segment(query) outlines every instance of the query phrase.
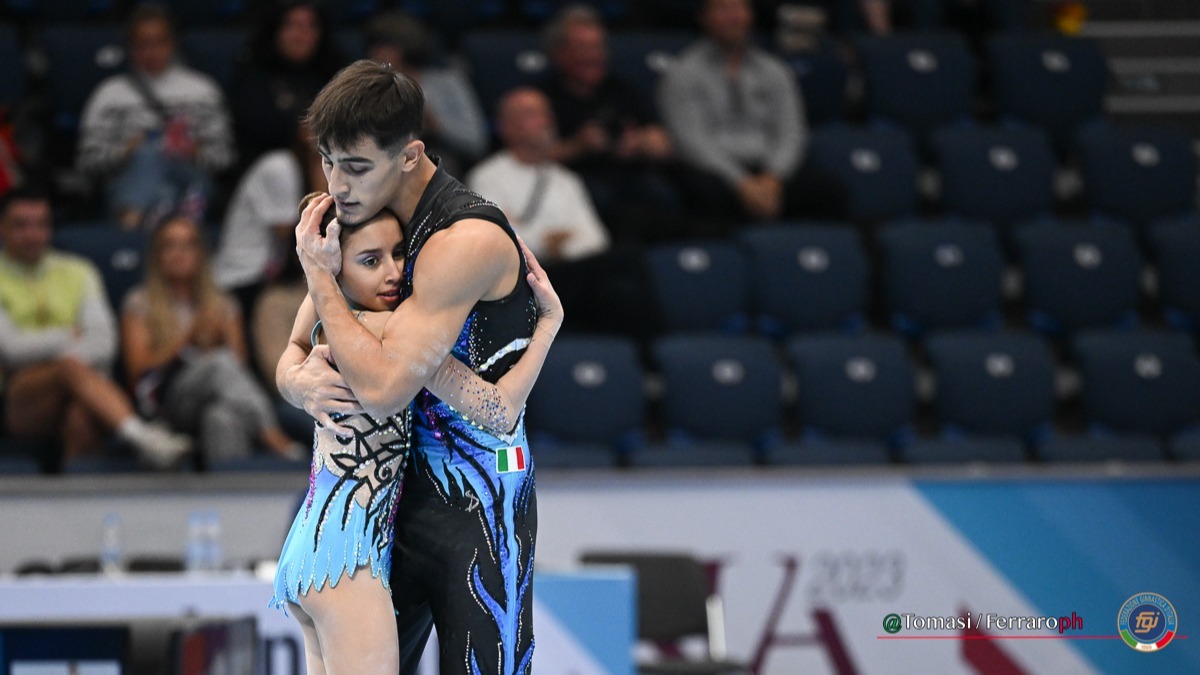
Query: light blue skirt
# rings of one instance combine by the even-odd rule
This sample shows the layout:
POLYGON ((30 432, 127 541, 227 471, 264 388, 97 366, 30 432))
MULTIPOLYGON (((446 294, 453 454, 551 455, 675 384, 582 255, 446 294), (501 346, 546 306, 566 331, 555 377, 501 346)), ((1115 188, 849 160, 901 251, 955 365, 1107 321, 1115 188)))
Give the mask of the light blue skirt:
POLYGON ((338 476, 324 466, 318 453, 311 470, 309 490, 286 538, 277 568, 271 605, 285 611, 287 602, 299 604, 299 598, 315 588, 318 592, 327 585, 335 587, 344 574, 352 577, 361 568, 368 568, 372 577, 380 579, 385 588, 390 588, 391 554, 394 515, 402 481, 395 479, 373 489, 352 474, 338 476), (355 498, 361 495, 368 501, 365 507, 355 498))

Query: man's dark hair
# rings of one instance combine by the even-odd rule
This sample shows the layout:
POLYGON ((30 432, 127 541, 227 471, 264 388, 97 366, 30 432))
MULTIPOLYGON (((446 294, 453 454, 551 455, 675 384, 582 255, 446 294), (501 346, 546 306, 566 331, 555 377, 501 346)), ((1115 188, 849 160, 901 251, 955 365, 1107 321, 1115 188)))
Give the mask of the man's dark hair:
POLYGON ((7 214, 9 206, 16 201, 40 201, 51 202, 49 191, 39 184, 26 182, 15 186, 0 196, 0 218, 7 214))
POLYGON ((306 119, 320 148, 348 147, 367 137, 374 139, 378 146, 393 155, 400 151, 400 146, 419 136, 422 131, 424 100, 423 92, 417 83, 383 64, 367 60, 358 60, 340 71, 322 89, 310 107, 306 119))

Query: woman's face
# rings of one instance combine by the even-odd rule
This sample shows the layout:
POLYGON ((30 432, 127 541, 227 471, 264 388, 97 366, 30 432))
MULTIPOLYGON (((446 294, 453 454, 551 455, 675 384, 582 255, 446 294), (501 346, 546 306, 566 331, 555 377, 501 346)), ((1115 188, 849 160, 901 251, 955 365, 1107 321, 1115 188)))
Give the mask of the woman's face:
POLYGON ((199 229, 188 220, 172 220, 162 225, 158 237, 159 268, 168 282, 184 282, 189 281, 197 276, 202 259, 201 243, 199 229))
POLYGON ((342 248, 342 266, 339 275, 340 286, 347 299, 359 308, 372 311, 391 311, 399 304, 399 290, 404 258, 403 239, 399 222, 391 215, 386 213, 375 217, 345 236, 342 248))
POLYGON ((276 36, 276 46, 280 55, 289 62, 302 64, 308 62, 315 53, 321 37, 321 29, 318 16, 311 6, 299 6, 288 11, 284 16, 276 36))

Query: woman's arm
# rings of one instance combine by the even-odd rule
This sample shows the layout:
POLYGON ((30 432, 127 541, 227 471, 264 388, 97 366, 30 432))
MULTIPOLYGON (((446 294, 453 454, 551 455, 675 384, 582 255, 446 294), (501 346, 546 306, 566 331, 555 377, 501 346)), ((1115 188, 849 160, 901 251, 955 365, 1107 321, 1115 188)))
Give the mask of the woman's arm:
POLYGON ((480 377, 465 364, 453 357, 448 357, 425 388, 473 422, 498 435, 510 433, 515 426, 564 318, 563 309, 558 297, 540 265, 522 241, 522 248, 529 267, 527 278, 533 290, 539 306, 539 318, 529 345, 517 363, 493 385, 480 377))
POLYGON ((126 368, 127 375, 130 383, 135 383, 148 372, 167 364, 177 357, 190 342, 190 333, 181 333, 168 343, 160 346, 155 346, 144 314, 127 308, 121 314, 121 329, 122 355, 126 368))

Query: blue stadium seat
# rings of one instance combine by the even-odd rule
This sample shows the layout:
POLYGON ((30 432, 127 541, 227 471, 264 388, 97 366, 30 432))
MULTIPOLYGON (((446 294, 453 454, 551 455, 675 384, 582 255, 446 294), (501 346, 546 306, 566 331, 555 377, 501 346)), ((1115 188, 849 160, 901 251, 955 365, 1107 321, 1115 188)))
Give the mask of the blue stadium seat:
POLYGON ((882 270, 885 302, 894 326, 906 335, 916 335, 930 329, 974 328, 989 329, 1000 325, 1001 289, 1004 263, 996 232, 986 225, 970 223, 940 222, 936 223, 894 223, 880 230, 878 241, 882 255, 882 270))
POLYGON ((1082 127, 1103 119, 1108 70, 1104 54, 1098 42, 1091 39, 1024 33, 994 35, 987 43, 986 53, 997 113, 1001 121, 1018 123, 1046 129, 1057 151, 1063 155, 1072 145, 1075 132, 1082 127))
POLYGON ((115 309, 119 309, 128 290, 143 281, 144 257, 148 238, 142 231, 125 231, 112 226, 94 226, 67 226, 58 228, 54 235, 54 246, 61 250, 85 257, 95 264, 101 273, 109 299, 115 309))
POLYGON ((975 64, 964 38, 957 34, 932 32, 862 37, 855 42, 861 61, 864 82, 866 114, 870 120, 898 124, 909 130, 924 148, 932 131, 944 126, 969 122, 976 85, 975 64))
POLYGON ((1091 435, 1055 437, 1035 447, 1035 455, 1041 460, 1051 462, 1088 462, 1119 461, 1136 462, 1161 461, 1165 458, 1163 445, 1154 437, 1141 434, 1114 435, 1092 434, 1091 435))
POLYGON ((1072 340, 1072 358, 1078 363, 1083 383, 1081 400, 1087 420, 1098 428, 1120 434, 1148 434, 1163 439, 1193 429, 1200 421, 1200 363, 1191 336, 1184 333, 1161 331, 1084 331, 1072 340))
POLYGON ((1177 435, 1169 441, 1167 449, 1169 456, 1179 461, 1196 462, 1200 462, 1200 433, 1190 432, 1185 432, 1177 435))
POLYGON ((237 73, 239 60, 246 42, 246 33, 243 29, 235 27, 206 27, 196 28, 190 27, 183 30, 180 36, 180 50, 190 66, 208 75, 214 79, 228 98, 233 91, 237 73))
POLYGON ((47 60, 45 89, 51 122, 56 130, 69 134, 77 133, 84 105, 95 88, 104 78, 124 71, 125 53, 122 30, 119 26, 69 25, 53 25, 42 30, 42 42, 47 60))
POLYGON ((827 39, 816 49, 783 55, 794 73, 801 92, 806 122, 811 127, 818 127, 844 120, 846 115, 846 95, 850 72, 850 68, 835 42, 827 39))
POLYGON ((915 374, 902 341, 895 336, 880 334, 845 336, 825 334, 797 336, 787 341, 787 351, 797 382, 797 422, 802 440, 768 450, 768 461, 773 464, 844 463, 858 462, 885 463, 889 460, 889 448, 904 445, 912 434, 911 425, 915 403, 915 374))
POLYGON ((548 58, 544 50, 543 39, 538 32, 530 30, 496 30, 469 33, 462 38, 461 49, 470 70, 470 79, 488 115, 494 115, 499 100, 505 92, 522 85, 534 84, 545 75, 548 65, 548 58))
POLYGON ((1021 439, 1013 436, 998 436, 994 437, 974 436, 970 437, 928 439, 922 438, 898 450, 903 462, 914 464, 1006 463, 1018 463, 1028 460, 1028 454, 1021 439))
MULTIPOLYGON (((242 19, 247 9, 247 3, 253 0, 209 0, 205 2, 198 2, 194 0, 165 0, 165 4, 171 12, 180 27, 194 28, 203 26, 226 25, 235 23, 242 19)), ((336 3, 326 3, 332 5, 354 4, 349 0, 336 3)))
POLYGON ((869 264, 856 230, 845 226, 810 223, 782 223, 748 228, 739 232, 736 239, 747 253, 751 301, 756 325, 763 333, 776 337, 799 331, 836 330, 859 331, 866 323, 865 313, 869 291, 869 264))
POLYGON ((396 7, 419 18, 434 30, 453 48, 453 41, 466 31, 495 21, 504 17, 508 9, 508 3, 503 0, 398 0, 396 7))
POLYGON ((15 17, 27 20, 32 20, 45 24, 79 22, 96 22, 115 18, 116 11, 124 4, 116 0, 3 0, 4 8, 15 17))
POLYGON ((617 21, 623 19, 630 11, 630 0, 519 0, 517 4, 521 14, 525 19, 540 24, 547 22, 560 10, 567 5, 576 4, 583 4, 590 5, 596 9, 606 21, 617 21))
POLYGON ((1089 327, 1136 326, 1142 267, 1135 239, 1129 228, 1112 223, 1097 223, 1081 226, 1037 222, 1016 230, 1015 237, 1023 277, 1024 303, 1032 326, 1041 332, 1058 335, 1089 327))
POLYGON ((564 335, 557 338, 529 398, 526 410, 526 421, 536 466, 614 466, 618 458, 632 451, 644 441, 645 408, 644 375, 635 344, 626 338, 611 336, 586 336, 564 335))
POLYGON ((748 328, 748 274, 746 262, 740 248, 720 241, 698 241, 655 245, 647 253, 647 262, 652 288, 661 310, 661 325, 665 331, 713 331, 742 332, 748 328))
POLYGON ((1149 228, 1149 254, 1157 271, 1157 297, 1167 323, 1177 328, 1191 330, 1200 325, 1200 267, 1197 263, 1200 259, 1200 219, 1190 218, 1156 223, 1149 228))
POLYGON ((918 203, 917 184, 918 158, 909 135, 901 129, 864 129, 835 125, 813 131, 807 156, 813 166, 831 175, 841 182, 848 199, 846 217, 854 221, 877 221, 914 214, 918 203))
POLYGON ((390 8, 392 3, 385 0, 340 0, 336 2, 323 3, 330 19, 336 26, 359 26, 375 13, 390 8))
POLYGON ((1146 224, 1150 221, 1193 213, 1196 209, 1198 160, 1190 136, 1181 130, 1151 127, 1119 127, 1107 125, 1095 125, 1079 133, 1078 142, 1085 201, 1090 208, 1113 217, 1139 224, 1146 224))
POLYGON ((630 456, 633 466, 674 466, 749 465, 755 462, 756 454, 777 440, 780 428, 782 367, 769 340, 754 336, 678 335, 657 339, 652 346, 653 357, 663 379, 662 415, 667 434, 666 443, 648 445, 630 456))
POLYGON ((40 473, 40 468, 36 460, 29 457, 7 456, 0 456, 0 476, 27 475, 33 475, 40 473))
POLYGON ((1048 346, 1036 335, 1024 333, 983 334, 977 333, 942 333, 927 338, 925 346, 936 380, 935 409, 944 433, 951 436, 964 435, 969 437, 1008 436, 1034 442, 1049 435, 1055 408, 1055 364, 1048 346))
POLYGON ((0 475, 35 474, 41 471, 41 463, 59 455, 59 451, 50 440, 32 439, 27 440, 0 436, 0 475))
POLYGON ((610 72, 641 91, 647 99, 653 101, 658 79, 677 54, 696 39, 694 34, 684 31, 620 31, 611 33, 608 41, 610 72))
POLYGON ((978 220, 1005 227, 1019 221, 1050 214, 1054 209, 1055 158, 1043 134, 1037 129, 966 127, 938 130, 933 137, 933 149, 941 179, 941 202, 945 214, 978 220))
POLYGON ((21 48, 17 30, 14 26, 6 24, 0 24, 0 63, 7 64, 0 72, 0 108, 14 105, 24 97, 26 90, 27 76, 24 57, 21 48))

